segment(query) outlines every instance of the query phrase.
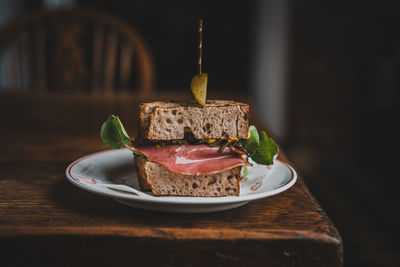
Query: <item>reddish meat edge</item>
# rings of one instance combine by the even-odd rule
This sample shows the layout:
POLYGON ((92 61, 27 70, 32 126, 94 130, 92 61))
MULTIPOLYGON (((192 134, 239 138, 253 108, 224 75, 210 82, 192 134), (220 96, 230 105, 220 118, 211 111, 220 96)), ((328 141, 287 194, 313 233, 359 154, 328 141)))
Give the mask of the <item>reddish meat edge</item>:
POLYGON ((163 165, 168 168, 169 171, 180 174, 191 175, 200 175, 216 173, 239 166, 246 165, 250 165, 245 158, 245 154, 241 150, 228 147, 221 152, 218 151, 219 147, 213 147, 203 144, 201 145, 170 145, 158 147, 154 146, 138 147, 135 146, 135 149, 145 155, 149 160, 163 165))

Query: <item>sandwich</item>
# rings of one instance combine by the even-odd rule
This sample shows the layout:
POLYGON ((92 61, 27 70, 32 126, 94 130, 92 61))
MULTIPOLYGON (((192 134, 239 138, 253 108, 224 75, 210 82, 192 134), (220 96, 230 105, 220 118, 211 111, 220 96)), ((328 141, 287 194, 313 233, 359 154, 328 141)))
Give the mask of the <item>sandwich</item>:
POLYGON ((204 107, 195 103, 190 104, 186 103, 158 102, 140 104, 139 137, 133 141, 133 147, 147 158, 135 157, 136 167, 142 189, 152 191, 154 195, 187 196, 202 196, 206 197, 239 195, 240 191, 239 183, 242 167, 249 164, 244 156, 245 152, 232 144, 240 139, 247 138, 249 125, 248 119, 249 105, 231 101, 209 101, 204 107))
POLYGON ((134 153, 134 162, 142 191, 151 191, 156 196, 220 197, 227 196, 240 196, 240 178, 246 175, 247 167, 255 163, 267 165, 273 164, 273 158, 278 152, 278 148, 273 140, 267 137, 265 131, 257 131, 256 126, 249 126, 249 105, 233 101, 209 100, 205 106, 195 103, 161 102, 144 103, 139 106, 139 135, 131 141, 117 115, 110 115, 106 122, 102 124, 101 135, 103 142, 112 148, 119 148, 126 147, 134 153))
POLYGON ((206 100, 208 73, 202 73, 201 61, 202 37, 203 23, 200 19, 199 28, 200 37, 199 50, 199 73, 194 76, 191 82, 191 90, 197 102, 158 102, 144 103, 139 106, 139 135, 131 141, 118 116, 110 115, 101 128, 101 137, 104 143, 114 149, 125 147, 132 151, 140 184, 142 190, 151 192, 156 196, 222 197, 227 196, 240 196, 240 178, 247 174, 247 167, 254 163, 258 164, 271 165, 275 156, 278 152, 278 147, 272 139, 267 137, 265 131, 257 131, 256 126, 249 126, 249 105, 233 101, 211 100, 206 100))

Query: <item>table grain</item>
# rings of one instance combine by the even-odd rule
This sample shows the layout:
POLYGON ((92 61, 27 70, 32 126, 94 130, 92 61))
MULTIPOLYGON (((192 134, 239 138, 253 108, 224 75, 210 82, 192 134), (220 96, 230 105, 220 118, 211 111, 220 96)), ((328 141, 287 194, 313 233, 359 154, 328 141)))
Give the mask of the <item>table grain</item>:
MULTIPOLYGON (((120 205, 111 199, 81 190, 68 182, 65 177, 65 169, 71 162, 84 155, 106 149, 99 136, 99 128, 109 114, 118 114, 132 138, 137 131, 137 105, 144 100, 131 95, 110 96, 18 93, 8 94, 2 93, 0 97, 1 125, 0 145, 1 149, 0 160, 0 250, 2 261, 12 265, 86 266, 91 265, 105 266, 114 265, 200 266, 213 265, 247 266, 251 265, 276 266, 341 266, 343 262, 343 250, 342 241, 338 232, 327 215, 307 188, 301 176, 292 188, 275 196, 254 201, 240 208, 222 212, 203 214, 172 214, 144 211, 120 205)), ((250 121, 262 128, 263 123, 253 108, 250 121)), ((296 167, 295 163, 290 163, 282 150, 278 158, 296 167)), ((179 98, 178 94, 170 93, 158 98, 179 98)))

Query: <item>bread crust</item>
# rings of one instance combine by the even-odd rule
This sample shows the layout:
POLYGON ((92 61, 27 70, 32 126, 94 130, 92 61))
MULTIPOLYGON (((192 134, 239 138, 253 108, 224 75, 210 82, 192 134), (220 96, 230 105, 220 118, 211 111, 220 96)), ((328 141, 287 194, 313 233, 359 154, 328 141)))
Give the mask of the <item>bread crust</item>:
POLYGON ((240 196, 240 178, 242 166, 236 167, 213 174, 201 175, 184 175, 171 172, 163 165, 142 158, 134 157, 140 184, 142 190, 151 190, 155 196, 179 196, 204 197, 240 196))
POLYGON ((144 159, 134 156, 134 161, 136 169, 138 176, 139 183, 142 191, 150 191, 151 189, 151 185, 148 180, 147 177, 146 168, 145 166, 146 162, 144 159))
POLYGON ((249 109, 249 104, 231 101, 209 100, 205 108, 196 103, 162 102, 158 102, 144 103, 139 106, 140 130, 140 136, 147 139, 154 140, 166 140, 183 139, 186 131, 190 130, 196 139, 204 139, 213 138, 218 139, 241 138, 247 138, 249 125, 248 121, 249 109))

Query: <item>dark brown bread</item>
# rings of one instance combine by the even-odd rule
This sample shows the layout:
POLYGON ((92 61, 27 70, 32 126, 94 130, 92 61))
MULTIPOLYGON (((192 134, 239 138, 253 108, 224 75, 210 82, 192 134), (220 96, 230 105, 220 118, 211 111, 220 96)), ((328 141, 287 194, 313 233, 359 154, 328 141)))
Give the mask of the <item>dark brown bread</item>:
POLYGON ((240 184, 241 166, 213 174, 203 175, 184 175, 171 172, 164 166, 139 157, 135 157, 135 161, 138 172, 140 184, 143 190, 151 190, 155 196, 181 196, 204 197, 238 196, 240 193, 240 184))
POLYGON ((164 140, 183 139, 185 131, 190 130, 196 139, 202 139, 213 138, 217 139, 240 138, 248 138, 248 123, 249 105, 242 103, 231 101, 208 100, 205 108, 195 103, 155 102, 140 104, 140 133, 141 137, 153 140, 164 140))

